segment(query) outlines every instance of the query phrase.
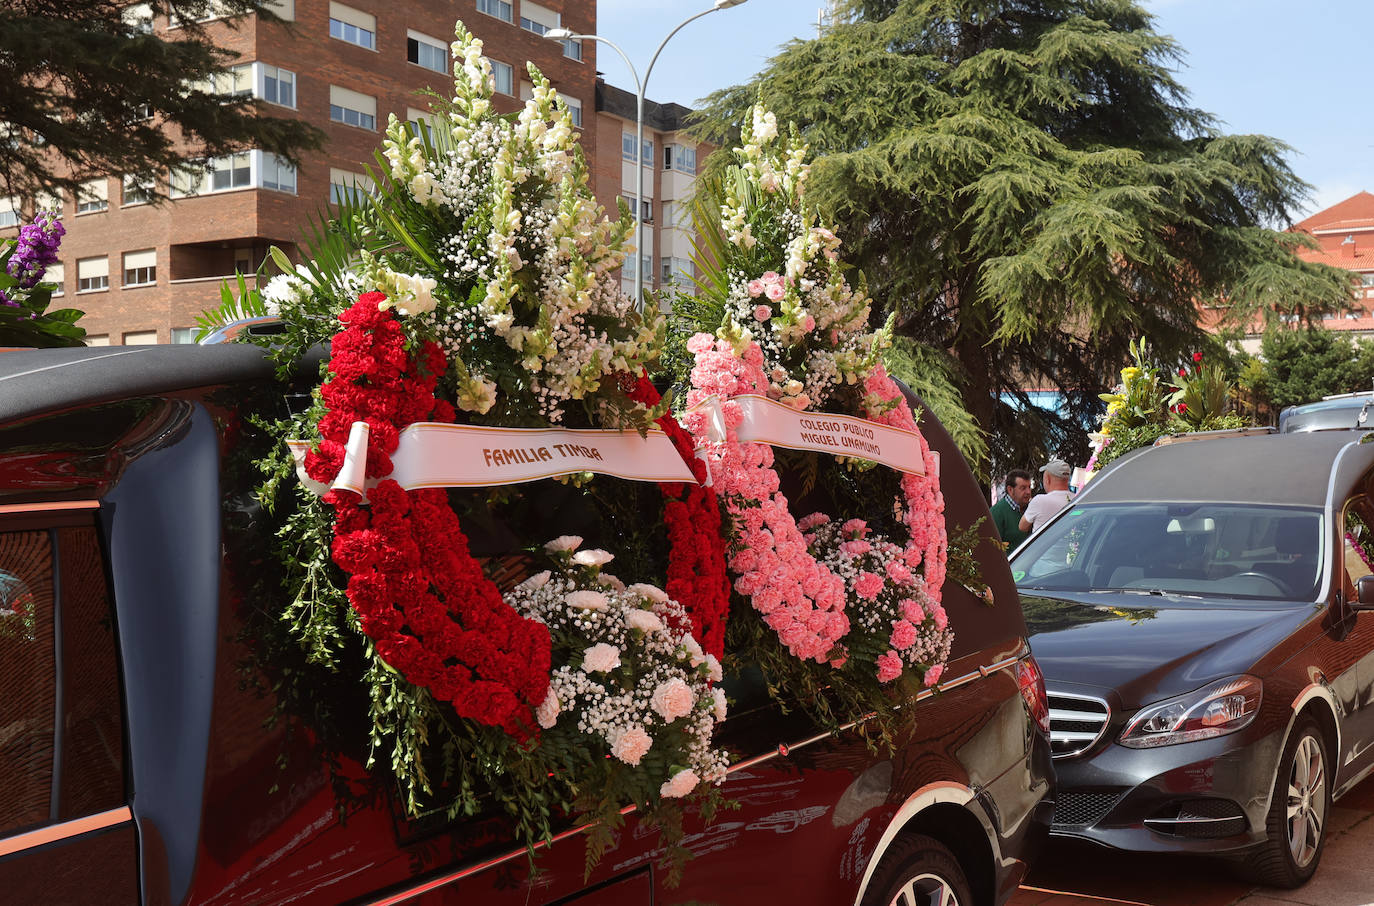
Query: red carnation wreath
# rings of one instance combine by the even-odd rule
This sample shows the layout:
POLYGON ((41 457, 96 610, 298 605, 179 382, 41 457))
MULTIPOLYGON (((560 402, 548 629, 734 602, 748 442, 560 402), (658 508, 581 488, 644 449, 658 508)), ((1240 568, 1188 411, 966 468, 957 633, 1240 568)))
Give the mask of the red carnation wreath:
MULTIPOLYGON (((328 411, 319 423, 320 444, 306 456, 305 469, 312 479, 328 484, 339 474, 353 422, 364 421, 370 430, 365 476, 381 480, 369 493, 366 507, 351 490, 333 489, 324 498, 335 510, 334 561, 348 574, 347 597, 381 658, 410 681, 452 705, 456 713, 524 739, 535 731, 534 709, 545 699, 551 666, 551 642, 547 628, 513 610, 473 556, 444 489, 405 490, 388 477, 402 428, 419 421, 454 422, 453 406, 435 397, 435 387, 447 364, 439 345, 427 341, 414 359, 405 349, 405 337, 392 309, 379 309, 385 294, 365 293, 340 318, 345 328, 333 339, 329 378, 320 390, 328 411)), ((701 485, 661 484, 670 548, 665 591, 685 608, 703 650, 721 656, 729 590, 716 494, 701 485)), ((693 439, 667 414, 657 421, 701 481, 705 467, 692 456, 693 439)), ((661 397, 644 376, 632 390, 633 399, 651 406, 661 397)))

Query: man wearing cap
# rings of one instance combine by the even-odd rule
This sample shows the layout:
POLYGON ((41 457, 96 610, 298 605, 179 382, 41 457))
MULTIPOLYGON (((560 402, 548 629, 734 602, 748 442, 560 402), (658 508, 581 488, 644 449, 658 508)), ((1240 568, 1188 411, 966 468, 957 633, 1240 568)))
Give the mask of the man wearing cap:
POLYGON ((1045 493, 1035 496, 1027 506, 1019 522, 1020 529, 1029 532, 1035 531, 1062 509, 1073 499, 1069 490, 1070 466, 1063 460, 1055 458, 1045 464, 1041 470, 1045 493))
POLYGON ((1031 473, 1021 469, 1013 469, 1006 475, 1003 496, 991 508, 991 514, 1000 537, 1009 553, 1015 550, 1028 537, 1029 532, 1021 530, 1019 523, 1022 514, 1031 498, 1033 487, 1031 473))

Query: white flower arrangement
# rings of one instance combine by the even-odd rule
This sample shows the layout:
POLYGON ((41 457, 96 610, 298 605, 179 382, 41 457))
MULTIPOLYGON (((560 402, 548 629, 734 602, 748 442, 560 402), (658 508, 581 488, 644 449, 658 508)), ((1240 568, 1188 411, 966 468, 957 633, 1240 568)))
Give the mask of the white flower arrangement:
POLYGON ((577 552, 581 539, 567 535, 544 546, 558 565, 521 583, 505 599, 521 613, 546 624, 556 640, 565 640, 568 657, 557 654, 548 696, 535 713, 545 733, 577 733, 628 767, 650 772, 662 798, 682 798, 704 783, 720 783, 728 763, 725 753, 710 746, 714 725, 726 716, 724 692, 711 684, 720 680, 720 662, 704 652, 688 630, 688 618, 680 605, 655 586, 639 583, 629 586, 604 583, 601 568, 612 558, 603 551, 577 552))

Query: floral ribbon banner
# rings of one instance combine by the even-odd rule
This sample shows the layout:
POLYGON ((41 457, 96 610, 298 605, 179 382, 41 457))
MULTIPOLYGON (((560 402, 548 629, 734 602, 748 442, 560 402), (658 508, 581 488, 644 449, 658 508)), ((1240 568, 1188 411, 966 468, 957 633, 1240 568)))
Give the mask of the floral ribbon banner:
MULTIPOLYGON (((636 481, 697 483, 694 476, 664 431, 650 430, 644 433, 598 429, 527 429, 420 422, 401 430, 390 477, 406 490, 424 488, 501 486, 590 471, 636 481)), ((321 494, 333 487, 361 493, 376 482, 362 478, 362 465, 366 462, 367 424, 356 421, 350 434, 343 468, 331 486, 311 481, 309 487, 321 494)), ((310 445, 302 440, 287 442, 300 470, 310 445)))
MULTIPOLYGON (((730 398, 739 405, 742 421, 737 430, 737 439, 741 442, 763 443, 773 446, 845 456, 877 462, 899 471, 917 475, 925 474, 919 437, 913 432, 885 425, 866 419, 837 414, 802 411, 761 395, 743 394, 730 398)), ((713 423, 719 420, 719 397, 713 395, 692 408, 707 412, 713 423)))

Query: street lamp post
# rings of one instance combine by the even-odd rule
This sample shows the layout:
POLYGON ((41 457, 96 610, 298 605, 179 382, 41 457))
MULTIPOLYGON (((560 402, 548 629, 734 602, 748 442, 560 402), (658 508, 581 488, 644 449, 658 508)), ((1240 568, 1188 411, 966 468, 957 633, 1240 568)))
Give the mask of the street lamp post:
POLYGON ((642 79, 638 74, 626 53, 612 41, 594 34, 578 34, 564 28, 551 29, 545 32, 544 37, 551 40, 559 41, 570 39, 599 41, 608 45, 621 57, 635 82, 636 88, 636 186, 634 204, 634 213, 636 220, 636 235, 635 302, 637 307, 643 307, 644 264, 643 260, 644 240, 644 218, 643 214, 644 178, 643 141, 645 89, 653 67, 664 47, 674 35, 689 23, 712 12, 740 5, 747 0, 714 0, 713 6, 693 15, 676 26, 661 42, 652 57, 642 79))

